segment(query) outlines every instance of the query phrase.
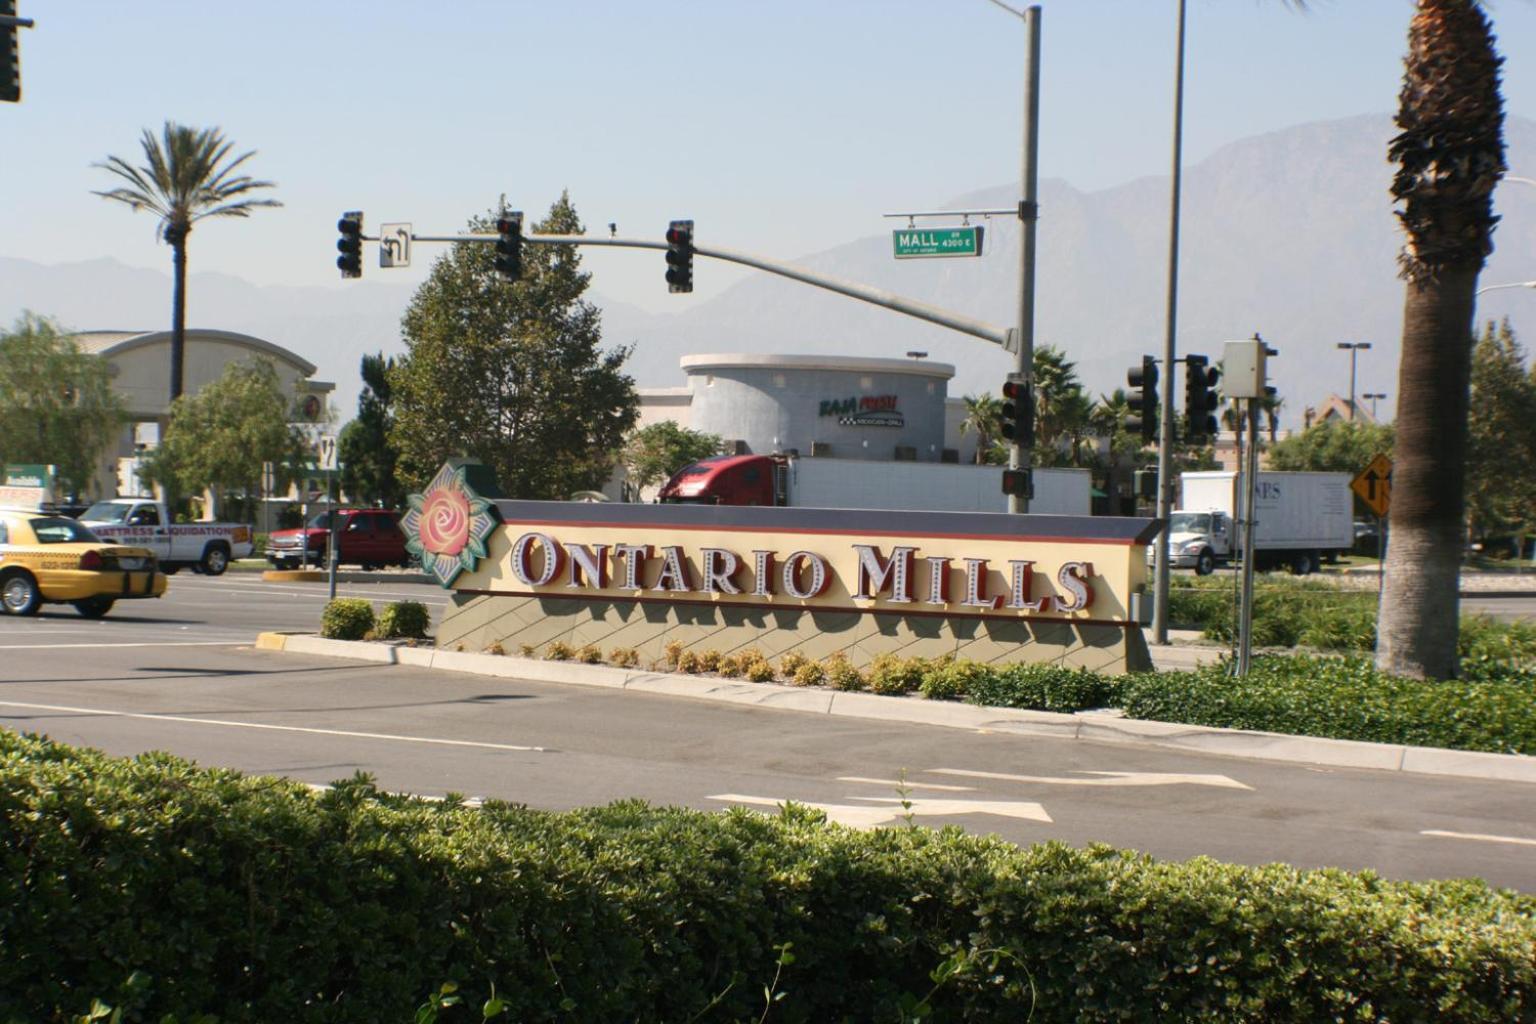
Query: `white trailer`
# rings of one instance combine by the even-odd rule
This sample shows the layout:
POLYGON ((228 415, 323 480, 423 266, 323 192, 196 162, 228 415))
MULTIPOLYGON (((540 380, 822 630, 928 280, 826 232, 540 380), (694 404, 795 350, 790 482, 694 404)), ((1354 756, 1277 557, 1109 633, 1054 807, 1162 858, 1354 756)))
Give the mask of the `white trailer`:
MULTIPOLYGON (((885 462, 823 458, 792 458, 784 463, 786 505, 804 507, 905 510, 1008 512, 1007 497, 1002 491, 1002 467, 945 463, 911 462, 885 462)), ((1029 505, 1030 514, 1091 515, 1091 473, 1085 469, 1034 469, 1033 476, 1035 494, 1029 505)))
MULTIPOLYGON (((1321 561, 1351 550, 1354 538, 1350 476, 1342 472, 1260 472, 1257 476, 1254 543, 1256 568, 1288 567, 1296 574, 1315 572, 1321 561)), ((1194 568, 1202 575, 1241 555, 1243 545, 1242 531, 1236 526, 1244 481, 1240 473, 1229 471, 1184 472, 1180 485, 1180 501, 1170 517, 1170 565, 1194 568)))

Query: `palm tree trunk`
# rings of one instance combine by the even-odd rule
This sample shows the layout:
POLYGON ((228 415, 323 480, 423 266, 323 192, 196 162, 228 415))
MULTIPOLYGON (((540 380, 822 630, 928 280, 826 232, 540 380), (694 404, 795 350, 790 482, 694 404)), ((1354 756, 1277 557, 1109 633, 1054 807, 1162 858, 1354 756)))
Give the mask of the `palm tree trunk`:
POLYGON ((1464 504, 1464 475, 1474 303, 1478 267, 1444 269, 1438 276, 1407 282, 1398 390, 1399 400, 1390 511, 1391 533, 1385 566, 1377 652, 1377 667, 1390 673, 1442 679, 1454 677, 1457 668, 1458 586, 1464 504))
POLYGON ((185 233, 176 234, 172 229, 167 229, 167 239, 173 246, 173 307, 170 379, 169 393, 172 404, 183 392, 185 333, 186 277, 187 249, 185 233))

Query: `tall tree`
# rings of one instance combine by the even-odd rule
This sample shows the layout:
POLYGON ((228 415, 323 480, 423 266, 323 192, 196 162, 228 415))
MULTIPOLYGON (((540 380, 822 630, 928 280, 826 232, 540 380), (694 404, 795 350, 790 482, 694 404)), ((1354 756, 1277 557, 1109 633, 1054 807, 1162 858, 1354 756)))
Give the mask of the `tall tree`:
POLYGON ((1536 474, 1529 468, 1536 465, 1536 363, 1527 371, 1525 353, 1506 319, 1500 327, 1489 322, 1472 355, 1467 472, 1467 497, 1469 528, 1474 538, 1485 539, 1494 532, 1522 535, 1536 530, 1536 474))
POLYGON ((723 448, 723 439, 718 435, 687 429, 671 421, 659 421, 632 433, 625 445, 622 458, 627 474, 627 485, 636 496, 645 488, 664 482, 679 470, 690 464, 719 453, 723 448))
POLYGON ((140 139, 145 165, 137 168, 115 155, 96 165, 123 180, 127 184, 94 194, 129 205, 133 211, 147 210, 159 218, 157 235, 173 249, 173 304, 169 398, 172 403, 183 393, 187 256, 188 238, 196 221, 211 217, 247 217, 253 208, 281 206, 277 199, 249 197, 256 190, 274 187, 272 182, 255 180, 237 172, 254 150, 230 159, 232 145, 217 128, 196 129, 167 121, 158 140, 147 128, 140 139))
POLYGON ((1421 677, 1451 678, 1457 667, 1459 561, 1462 542, 1471 343, 1477 278, 1493 245, 1492 192, 1505 171, 1500 64, 1488 20, 1474 0, 1418 0, 1410 31, 1397 123, 1402 132, 1390 142, 1389 157, 1399 165, 1392 188, 1407 241, 1399 262, 1406 286, 1398 391, 1397 442, 1391 508, 1392 534, 1386 555, 1376 662, 1384 671, 1421 677))
POLYGON ((220 377, 194 394, 181 396, 173 405, 163 441, 148 457, 143 475, 184 495, 204 488, 249 490, 260 481, 264 461, 276 465, 281 487, 300 475, 311 454, 308 441, 297 425, 296 395, 285 390, 271 361, 254 359, 228 365, 220 377))
POLYGON ((387 507, 397 507, 403 504, 405 493, 396 475, 399 452, 388 437, 393 422, 392 397, 389 376, 395 370, 395 360, 380 354, 362 356, 360 371, 364 387, 359 397, 357 416, 343 428, 338 439, 338 454, 341 467, 341 487, 355 499, 387 507))
POLYGON ((1392 425, 1334 419, 1316 422, 1305 430, 1276 443, 1269 450, 1270 468, 1280 471, 1325 471, 1355 474, 1363 471, 1376 454, 1393 455, 1394 433, 1392 425))
POLYGON ((53 464, 69 493, 79 496, 89 491, 98 464, 114 443, 125 421, 122 401, 112 388, 107 363, 81 350, 54 322, 25 312, 9 332, 0 332, 0 462, 53 464))
POLYGON ((970 395, 963 398, 966 415, 959 425, 960 435, 974 432, 977 436, 977 445, 974 461, 978 466, 989 461, 989 454, 1001 431, 1002 402, 988 391, 980 395, 970 395))
MULTIPOLYGON (((408 352, 390 376, 396 418, 390 436, 400 449, 402 474, 409 482, 424 483, 445 459, 461 454, 479 459, 494 471, 504 492, 512 497, 563 499, 578 490, 598 488, 610 476, 625 436, 637 419, 638 400, 631 377, 622 371, 631 349, 601 350, 600 312, 582 297, 589 283, 575 246, 524 245, 521 280, 509 283, 496 276, 490 245, 459 243, 438 260, 408 309, 402 324, 408 352)), ((572 235, 584 231, 568 196, 563 194, 534 233, 572 235)), ((470 220, 471 231, 488 232, 496 219, 496 213, 470 220)))

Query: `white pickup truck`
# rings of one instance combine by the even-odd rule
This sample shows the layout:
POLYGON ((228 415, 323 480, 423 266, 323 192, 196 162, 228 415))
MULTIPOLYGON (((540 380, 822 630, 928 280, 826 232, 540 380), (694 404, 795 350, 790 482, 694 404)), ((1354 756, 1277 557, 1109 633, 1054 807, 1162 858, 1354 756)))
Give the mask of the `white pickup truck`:
POLYGON ((163 504, 149 499, 121 498, 96 502, 80 515, 79 521, 104 540, 147 548, 153 551, 162 570, 170 575, 184 567, 215 576, 223 573, 232 559, 250 557, 254 548, 251 528, 244 524, 212 522, 172 523, 163 504))

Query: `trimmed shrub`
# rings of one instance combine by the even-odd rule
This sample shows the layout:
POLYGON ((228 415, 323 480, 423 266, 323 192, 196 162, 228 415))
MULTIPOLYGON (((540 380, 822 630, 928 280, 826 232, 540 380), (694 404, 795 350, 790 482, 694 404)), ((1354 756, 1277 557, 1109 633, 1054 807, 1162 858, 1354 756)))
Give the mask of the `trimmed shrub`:
POLYGON ((485 649, 484 653, 495 656, 505 656, 506 652, 504 646, 499 640, 491 644, 485 649))
POLYGON ((870 691, 885 695, 903 695, 914 691, 921 685, 928 662, 919 658, 902 658, 893 654, 881 654, 874 658, 868 673, 870 691))
POLYGON ((430 612, 424 603, 409 600, 390 603, 379 613, 374 635, 380 639, 414 638, 421 639, 426 637, 430 626, 430 612))
POLYGON ((370 601, 360 598, 338 598, 328 602, 322 611, 321 637, 343 640, 361 640, 368 636, 375 626, 375 617, 370 601))
POLYGON ((797 652, 791 651, 781 656, 777 666, 778 675, 785 679, 793 679, 799 669, 810 661, 804 655, 797 652))
POLYGON ((1125 677, 1119 682, 1120 706, 1132 718, 1293 734, 1478 751, 1536 755, 1536 689, 1526 683, 1418 680, 1379 673, 1371 662, 1361 657, 1316 657, 1297 655, 1255 657, 1250 673, 1242 678, 1230 676, 1225 662, 1189 672, 1143 674, 1125 677))
POLYGON ((720 653, 715 650, 705 650, 697 653, 698 672, 705 673, 713 673, 718 671, 721 659, 720 653))
POLYGON ((695 674, 701 671, 699 657, 697 653, 687 650, 680 652, 674 663, 675 671, 682 673, 695 674))
POLYGON ((727 654, 720 657, 716 670, 722 677, 733 678, 741 676, 747 663, 740 654, 727 654))
POLYGON ((1536 900, 1467 880, 1397 884, 1368 873, 1225 865, 1203 858, 1175 864, 1096 845, 1080 850, 1055 842, 1024 849, 994 838, 922 828, 859 831, 826 824, 821 814, 791 805, 775 818, 743 811, 710 814, 631 802, 556 815, 492 802, 479 810, 382 794, 363 776, 318 794, 297 783, 201 769, 161 753, 124 760, 5 732, 0 735, 0 828, 8 838, 0 888, 0 1020, 70 1020, 89 1013, 96 998, 132 1019, 260 1022, 403 1021, 449 981, 469 1008, 504 999, 507 1021, 761 1020, 768 988, 774 1021, 900 1020, 1003 1021, 1356 1021, 1519 1022, 1536 1015, 1536 900))
POLYGON ((919 688, 923 697, 933 700, 955 700, 963 698, 974 685, 995 675, 995 670, 987 665, 967 659, 960 659, 945 662, 934 666, 924 673, 919 688))
POLYGON ((1087 670, 1040 663, 1017 663, 972 681, 965 698, 973 704, 1066 713, 1112 706, 1118 701, 1117 679, 1087 670))
POLYGON ((639 653, 633 648, 613 648, 608 655, 608 662, 616 667, 627 668, 633 668, 639 663, 639 653))
POLYGON ((596 644, 586 644, 575 653, 575 660, 585 664, 600 664, 603 660, 601 648, 596 644))
POLYGON ((809 660, 802 660, 788 680, 795 686, 819 686, 824 684, 826 680, 826 673, 820 662, 809 660))
POLYGON ((743 675, 749 682, 770 682, 774 680, 775 674, 773 666, 765 659, 760 658, 746 663, 743 670, 743 675))
POLYGON ((839 652, 826 659, 824 665, 827 685, 836 690, 843 691, 860 691, 867 688, 868 682, 864 674, 855 667, 844 653, 839 652))
POLYGON ((666 666, 675 668, 681 655, 685 649, 685 644, 678 640, 670 640, 663 647, 663 662, 666 666))
POLYGON ((545 660, 562 661, 568 661, 573 659, 575 655, 575 649, 567 642, 556 640, 549 643, 545 648, 543 656, 545 660))

